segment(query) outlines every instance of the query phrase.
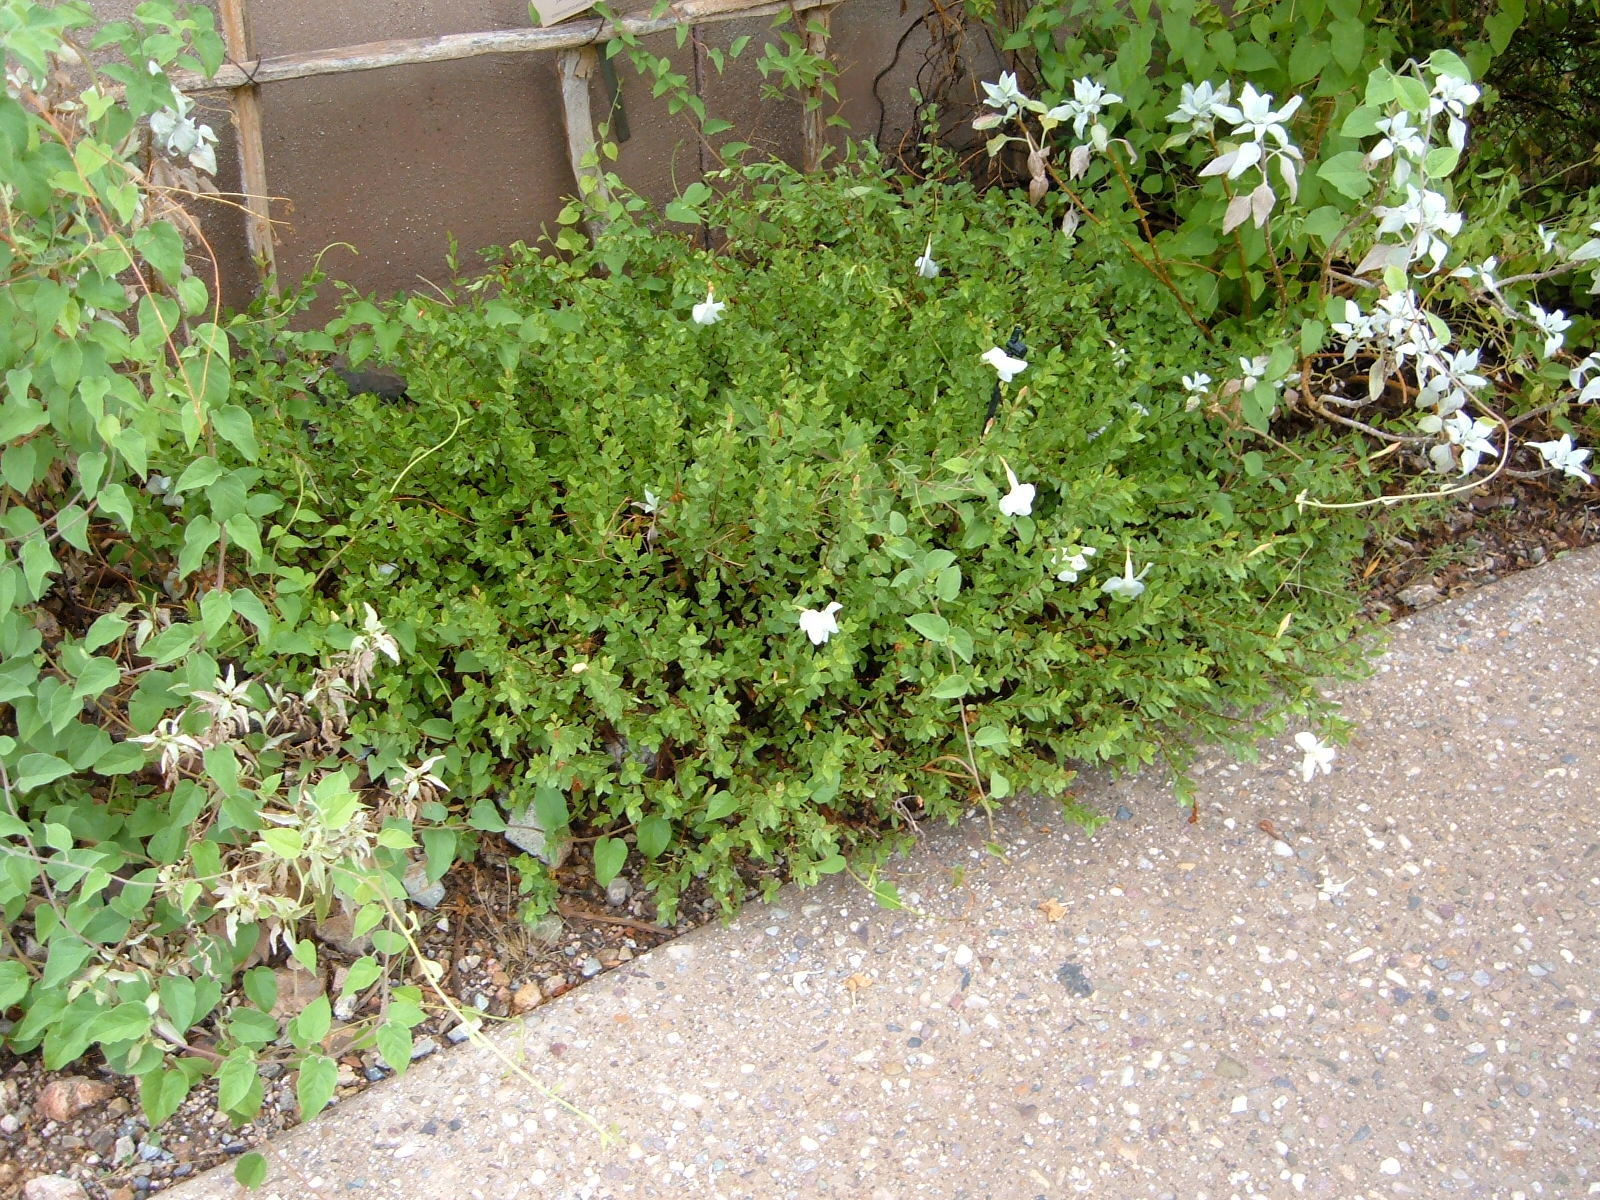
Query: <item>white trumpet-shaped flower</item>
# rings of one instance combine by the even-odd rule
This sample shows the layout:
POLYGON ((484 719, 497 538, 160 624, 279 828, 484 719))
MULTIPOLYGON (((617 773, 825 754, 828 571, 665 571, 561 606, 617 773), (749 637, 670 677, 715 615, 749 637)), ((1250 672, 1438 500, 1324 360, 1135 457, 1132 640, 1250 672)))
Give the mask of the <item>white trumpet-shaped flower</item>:
POLYGON ((832 601, 823 609, 803 609, 799 614, 798 619, 801 629, 815 646, 819 646, 828 641, 831 635, 839 631, 835 614, 843 608, 840 602, 832 601))
POLYGON ((706 300, 693 306, 692 315, 693 321, 697 324, 707 326, 714 324, 720 319, 721 312, 726 306, 724 302, 715 301, 713 287, 708 285, 706 300))
POLYGON ((999 500, 998 505, 1001 513, 1007 516, 1016 517, 1029 515, 1036 492, 1035 485, 1020 483, 1010 466, 1004 465, 1010 490, 999 500))
POLYGON ((981 356, 982 361, 993 367, 1003 383, 1009 383, 1028 366, 1027 362, 1023 359, 1012 357, 998 346, 991 348, 981 356))
POLYGON ((1151 569, 1152 564, 1146 564, 1135 576, 1131 559, 1131 551, 1125 551, 1125 570, 1123 576, 1115 576, 1104 581, 1100 587, 1103 592, 1119 600, 1130 601, 1138 598, 1146 590, 1146 586, 1142 581, 1151 569))
POLYGON ((940 266, 933 258, 931 252, 932 248, 930 235, 924 253, 915 260, 915 265, 917 273, 921 278, 932 279, 938 276, 940 272, 940 266))

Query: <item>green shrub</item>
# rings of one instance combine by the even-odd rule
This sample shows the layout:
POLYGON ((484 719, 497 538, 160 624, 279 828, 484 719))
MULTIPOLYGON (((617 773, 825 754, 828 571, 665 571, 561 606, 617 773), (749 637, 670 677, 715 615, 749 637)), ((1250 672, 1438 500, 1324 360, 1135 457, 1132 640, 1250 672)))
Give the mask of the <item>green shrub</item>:
MULTIPOLYGON (((1085 237, 1071 252, 1056 228, 1007 194, 934 184, 900 195, 869 162, 816 180, 770 165, 725 180, 730 195, 698 213, 728 236, 714 255, 618 208, 594 250, 564 234, 567 255, 514 246, 490 274, 440 297, 352 304, 326 335, 405 374, 409 399, 280 397, 270 462, 292 464, 313 520, 298 532, 331 611, 372 602, 413 652, 377 686, 382 708, 359 721, 374 772, 433 755, 461 805, 483 796, 589 837, 602 882, 635 850, 666 909, 697 875, 731 903, 741 860, 773 862, 806 881, 926 815, 945 819, 1024 787, 1069 801, 1073 763, 1185 762, 1196 737, 1243 745, 1267 711, 1316 705, 1314 681, 1356 663, 1346 571, 1363 529, 1349 518, 1296 514, 1294 494, 1340 469, 1337 454, 1310 443, 1290 454, 1251 444, 1195 408, 1179 380, 1199 354, 1196 330, 1111 238, 1085 237), (980 357, 1016 329, 1027 344, 1027 369, 1004 388, 991 430, 983 433, 997 375, 980 357), (1026 516, 1001 513, 1009 470, 1038 491, 1026 516), (837 634, 813 646, 798 618, 836 603, 837 634), (693 319, 711 289, 724 309, 713 325, 693 319), (1141 581, 1123 601, 1101 587, 1124 573, 1141 581), (930 243, 941 274, 924 279, 916 262, 930 243), (1059 580, 1083 547, 1079 578, 1059 580)), ((315 367, 265 365, 275 380, 315 367)))

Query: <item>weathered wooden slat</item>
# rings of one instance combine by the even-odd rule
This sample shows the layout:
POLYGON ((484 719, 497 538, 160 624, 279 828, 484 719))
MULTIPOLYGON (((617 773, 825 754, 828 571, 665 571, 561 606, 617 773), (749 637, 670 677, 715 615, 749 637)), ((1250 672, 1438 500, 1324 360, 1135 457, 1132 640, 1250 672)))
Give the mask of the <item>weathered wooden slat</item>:
POLYGON ((305 53, 224 64, 213 78, 190 72, 173 72, 173 81, 186 92, 237 88, 280 81, 498 54, 571 49, 606 41, 621 32, 644 35, 691 25, 803 12, 828 7, 841 0, 779 0, 752 4, 744 0, 680 0, 661 16, 630 16, 611 21, 596 19, 568 22, 546 29, 516 29, 409 39, 393 39, 305 53))
MULTIPOLYGON (((560 90, 569 160, 580 196, 593 214, 597 203, 604 204, 609 198, 604 167, 600 160, 590 101, 589 76, 598 69, 598 53, 593 46, 561 50, 558 55, 560 90)), ((591 214, 586 223, 592 237, 597 236, 606 223, 603 218, 591 214)))
MULTIPOLYGON (((275 251, 271 227, 260 101, 257 88, 251 84, 231 90, 230 100, 237 129, 237 147, 245 212, 245 233, 247 248, 261 271, 264 280, 274 280, 276 275, 275 251)), ((244 0, 219 0, 218 8, 224 39, 229 55, 237 60, 247 59, 252 54, 248 14, 244 0)))

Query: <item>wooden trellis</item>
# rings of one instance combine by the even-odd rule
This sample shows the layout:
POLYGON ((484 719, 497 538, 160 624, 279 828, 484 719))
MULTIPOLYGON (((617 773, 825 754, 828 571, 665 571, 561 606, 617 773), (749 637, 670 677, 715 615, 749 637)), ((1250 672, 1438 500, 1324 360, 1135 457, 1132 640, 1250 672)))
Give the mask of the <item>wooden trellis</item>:
MULTIPOLYGON (((185 92, 228 90, 238 136, 241 183, 245 198, 247 246, 265 275, 273 273, 275 261, 271 231, 259 88, 274 82, 500 54, 557 51, 565 139, 572 168, 581 190, 605 198, 603 172, 596 163, 597 138, 589 98, 588 77, 598 60, 597 46, 621 34, 643 35, 728 21, 812 12, 816 28, 804 31, 808 51, 825 55, 831 9, 843 0, 677 0, 664 14, 567 21, 555 26, 380 41, 292 55, 256 58, 252 46, 245 0, 217 0, 229 60, 211 77, 189 72, 174 73, 173 82, 185 92)), ((802 167, 816 170, 824 147, 821 93, 812 95, 801 120, 802 167)))

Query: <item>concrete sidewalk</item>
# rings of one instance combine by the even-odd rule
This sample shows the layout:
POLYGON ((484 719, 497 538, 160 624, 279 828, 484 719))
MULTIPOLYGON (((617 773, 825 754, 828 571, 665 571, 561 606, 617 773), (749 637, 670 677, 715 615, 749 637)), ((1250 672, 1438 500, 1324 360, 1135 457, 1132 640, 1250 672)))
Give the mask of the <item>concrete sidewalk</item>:
MULTIPOLYGON (((892 875, 919 913, 882 911, 848 878, 747 908, 731 927, 706 927, 596 980, 493 1035, 526 1069, 613 1132, 607 1143, 478 1046, 438 1054, 275 1142, 263 1195, 447 1200, 470 1197, 1154 1197, 1559 1197, 1600 1195, 1600 889, 1600 551, 1590 549, 1403 621, 1376 676, 1341 695, 1360 732, 1327 775, 1304 785, 1287 736, 1266 747, 1259 767, 1212 758, 1203 765, 1200 825, 1190 826, 1162 781, 1084 778, 1083 801, 1112 819, 1092 836, 1065 825, 1047 804, 1019 805, 996 818, 997 858, 982 816, 930 836, 892 875)), ((167 1190, 173 1200, 240 1195, 225 1169, 167 1190)))

